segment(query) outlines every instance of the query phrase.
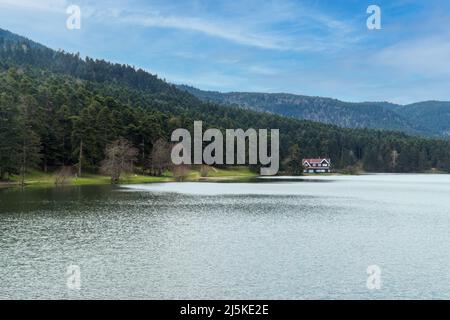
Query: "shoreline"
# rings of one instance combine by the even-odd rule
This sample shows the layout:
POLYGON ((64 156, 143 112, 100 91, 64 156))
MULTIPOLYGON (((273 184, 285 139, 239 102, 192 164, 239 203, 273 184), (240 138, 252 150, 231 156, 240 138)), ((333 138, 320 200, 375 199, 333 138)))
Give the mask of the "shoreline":
MULTIPOLYGON (((214 168, 209 171, 207 176, 202 176, 199 170, 191 170, 181 181, 168 172, 165 173, 161 176, 140 175, 136 174, 132 175, 128 175, 121 178, 118 184, 146 184, 155 183, 178 182, 187 182, 242 181, 257 178, 259 174, 251 172, 247 167, 238 167, 230 169, 218 169, 214 168)), ((87 174, 77 178, 71 176, 67 183, 55 184, 55 173, 46 173, 34 171, 26 178, 24 188, 43 187, 54 188, 71 186, 89 186, 112 185, 110 177, 96 174, 87 174)), ((13 188, 21 188, 22 186, 15 175, 11 181, 0 181, 0 189, 13 188)))
MULTIPOLYGON (((214 168, 214 173, 207 176, 202 176, 198 170, 191 170, 187 176, 181 180, 177 179, 172 176, 167 174, 162 176, 130 175, 123 177, 117 185, 132 184, 146 184, 157 183, 180 182, 243 182, 250 181, 261 176, 256 173, 251 172, 245 168, 225 169, 218 170, 214 168)), ((106 176, 90 174, 77 178, 71 179, 69 183, 61 184, 55 184, 53 174, 34 173, 34 175, 26 180, 24 188, 33 188, 44 187, 51 188, 85 186, 91 186, 112 185, 110 178, 106 176)), ((339 176, 388 175, 405 175, 409 174, 434 175, 450 174, 445 172, 429 172, 399 173, 377 172, 343 173, 337 172, 325 174, 304 174, 295 176, 291 175, 287 175, 267 176, 271 178, 277 177, 281 179, 292 177, 306 177, 339 176)), ((20 182, 14 180, 10 181, 0 181, 0 190, 11 188, 21 188, 20 182)))

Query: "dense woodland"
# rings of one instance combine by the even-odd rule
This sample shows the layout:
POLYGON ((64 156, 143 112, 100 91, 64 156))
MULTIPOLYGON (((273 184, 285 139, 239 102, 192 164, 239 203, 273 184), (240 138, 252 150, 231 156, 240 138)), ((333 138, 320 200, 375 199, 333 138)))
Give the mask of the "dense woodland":
POLYGON ((204 129, 210 127, 223 129, 230 128, 280 129, 280 144, 281 170, 288 173, 297 174, 301 172, 301 158, 306 157, 330 157, 336 169, 351 169, 357 167, 368 171, 381 172, 420 172, 435 168, 450 173, 450 142, 413 137, 397 132, 363 129, 351 129, 237 108, 225 107, 215 103, 203 102, 192 95, 142 70, 129 66, 109 63, 103 60, 83 59, 78 55, 55 51, 5 31, 0 31, 0 178, 6 179, 11 175, 34 168, 46 171, 57 170, 62 167, 72 167, 81 172, 98 172, 105 159, 105 148, 117 139, 125 139, 136 151, 136 164, 143 169, 152 169, 152 154, 156 145, 168 141, 172 131, 177 128, 192 128, 194 121, 202 120, 204 129))
POLYGON ((286 116, 304 120, 309 120, 332 124, 348 128, 365 128, 394 130, 403 132, 413 135, 420 135, 428 137, 450 138, 450 102, 442 101, 428 101, 406 105, 401 105, 385 102, 373 102, 353 103, 327 98, 281 93, 235 92, 225 93, 201 90, 185 85, 179 85, 178 88, 188 92, 202 100, 207 101, 286 116))

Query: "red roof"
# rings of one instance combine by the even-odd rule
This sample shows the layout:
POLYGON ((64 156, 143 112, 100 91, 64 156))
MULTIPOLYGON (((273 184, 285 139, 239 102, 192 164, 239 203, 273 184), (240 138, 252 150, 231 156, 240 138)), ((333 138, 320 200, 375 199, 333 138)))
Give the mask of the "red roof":
POLYGON ((323 161, 327 161, 329 163, 331 162, 330 159, 324 158, 312 158, 308 159, 303 159, 302 161, 303 163, 308 162, 310 164, 319 164, 323 162, 323 161))

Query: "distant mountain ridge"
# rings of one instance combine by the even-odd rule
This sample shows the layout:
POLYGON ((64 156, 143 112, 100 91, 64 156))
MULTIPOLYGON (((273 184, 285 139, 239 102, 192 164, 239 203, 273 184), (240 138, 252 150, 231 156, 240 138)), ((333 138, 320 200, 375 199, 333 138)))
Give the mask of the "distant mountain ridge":
MULTIPOLYGON (((110 73, 102 72, 112 66, 104 60, 95 60, 87 58, 85 62, 80 63, 81 59, 78 55, 61 54, 43 45, 0 28, 0 45, 4 48, 11 48, 16 51, 13 63, 30 64, 36 67, 46 68, 53 72, 59 72, 73 74, 87 80, 102 82, 121 83, 160 94, 172 94, 177 88, 203 101, 271 113, 288 117, 331 124, 346 128, 357 128, 380 129, 400 131, 409 134, 450 139, 450 102, 434 101, 420 102, 408 105, 399 105, 386 102, 374 102, 352 103, 330 98, 316 97, 283 93, 266 93, 236 92, 224 93, 212 91, 205 91, 192 87, 184 85, 173 86, 140 69, 135 70, 131 66, 117 64, 113 65, 115 77, 111 78, 110 73), (30 61, 26 51, 29 49, 38 49, 41 56, 34 61, 30 61)), ((12 55, 4 51, 0 63, 7 63, 12 55)))
POLYGON ((40 68, 54 73, 70 75, 77 77, 84 80, 102 83, 111 83, 125 85, 134 89, 143 90, 160 95, 169 95, 175 92, 179 95, 184 97, 198 99, 184 91, 178 90, 175 86, 142 69, 137 69, 132 66, 115 63, 111 63, 104 60, 94 59, 87 57, 84 60, 79 54, 68 53, 61 50, 57 51, 35 42, 25 37, 7 31, 0 28, 0 66, 14 65, 18 66, 40 68), (33 55, 29 55, 30 51, 33 51, 33 55))
POLYGON ((25 37, 15 34, 7 30, 1 29, 0 27, 0 39, 7 42, 22 43, 20 44, 26 43, 28 47, 38 48, 42 49, 46 47, 25 37))
POLYGON ((450 138, 450 102, 432 101, 421 102, 408 105, 401 105, 385 102, 366 102, 358 103, 344 102, 336 99, 281 93, 266 93, 236 92, 224 93, 213 91, 206 91, 180 84, 178 88, 187 91, 202 100, 227 105, 238 106, 242 108, 272 113, 284 116, 332 124, 348 128, 362 128, 395 130, 417 135, 445 138, 450 138))

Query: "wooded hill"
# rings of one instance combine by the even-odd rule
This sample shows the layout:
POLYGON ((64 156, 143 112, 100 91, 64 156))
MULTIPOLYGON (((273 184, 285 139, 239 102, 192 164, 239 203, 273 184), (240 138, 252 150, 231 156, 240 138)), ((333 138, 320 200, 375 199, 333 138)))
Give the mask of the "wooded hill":
POLYGON ((192 128, 194 121, 204 121, 204 130, 208 127, 223 129, 232 128, 280 129, 280 153, 283 172, 300 173, 302 157, 330 157, 335 168, 361 167, 365 170, 380 172, 420 172, 434 168, 450 172, 450 142, 413 137, 397 132, 363 129, 348 129, 326 124, 294 119, 268 113, 223 106, 216 103, 205 102, 143 70, 126 65, 113 64, 103 60, 83 59, 77 54, 56 51, 6 31, 0 30, 0 174, 2 179, 25 168, 35 167, 44 170, 54 170, 64 166, 78 166, 81 146, 83 168, 96 173, 105 155, 105 147, 111 142, 121 137, 129 141, 138 151, 138 165, 145 167, 151 166, 149 156, 156 141, 161 138, 168 141, 172 131, 177 128, 192 128))
POLYGON ((280 93, 259 93, 237 92, 224 93, 212 91, 204 91, 189 86, 181 85, 177 88, 187 91, 204 101, 208 101, 230 106, 236 106, 246 109, 272 113, 290 117, 327 123, 349 128, 365 128, 395 130, 415 135, 420 135, 429 137, 450 138, 450 102, 438 101, 429 101, 406 105, 399 105, 386 102, 373 102, 355 103, 345 102, 335 99, 280 93))

